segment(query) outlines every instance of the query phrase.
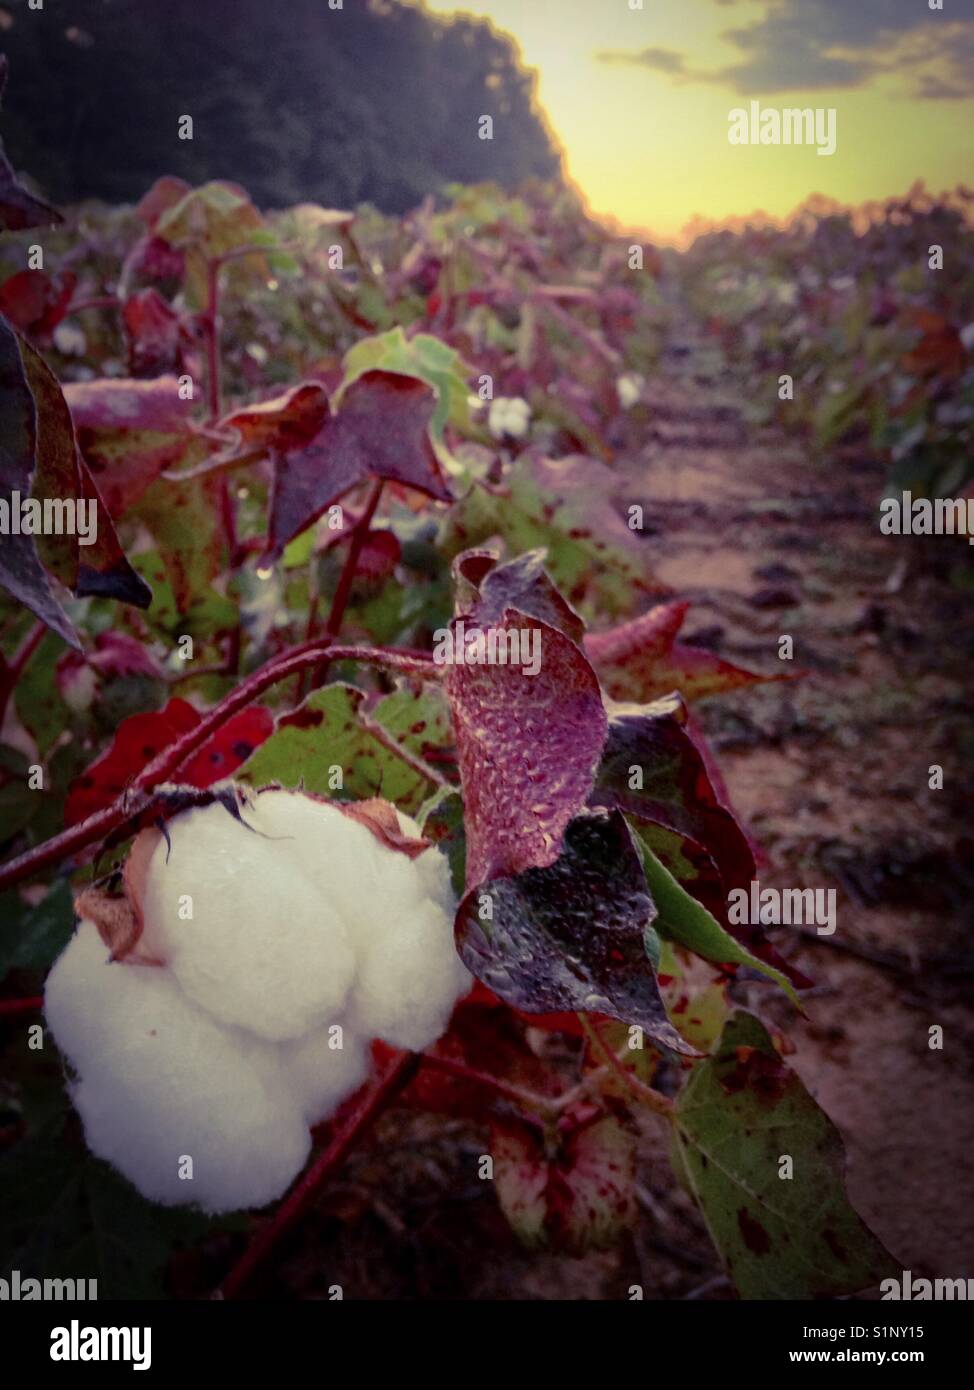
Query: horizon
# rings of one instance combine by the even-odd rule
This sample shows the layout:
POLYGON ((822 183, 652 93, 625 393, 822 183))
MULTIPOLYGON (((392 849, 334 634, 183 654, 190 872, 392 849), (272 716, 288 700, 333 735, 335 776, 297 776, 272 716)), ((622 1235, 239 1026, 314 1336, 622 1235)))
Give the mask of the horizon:
POLYGON ((903 197, 920 183, 935 198, 960 188, 974 163, 974 13, 958 19, 948 10, 930 10, 926 0, 864 0, 852 11, 838 0, 744 0, 687 0, 663 10, 629 8, 629 0, 598 8, 581 0, 466 0, 427 0, 426 9, 443 16, 464 15, 487 20, 514 42, 522 63, 535 74, 538 106, 563 156, 565 171, 592 216, 611 226, 643 234, 660 243, 684 248, 703 231, 748 224, 783 225, 813 200, 826 199, 846 211, 903 197), (836 153, 822 159, 815 148, 729 144, 728 117, 754 100, 774 109, 834 109, 838 116, 836 153))

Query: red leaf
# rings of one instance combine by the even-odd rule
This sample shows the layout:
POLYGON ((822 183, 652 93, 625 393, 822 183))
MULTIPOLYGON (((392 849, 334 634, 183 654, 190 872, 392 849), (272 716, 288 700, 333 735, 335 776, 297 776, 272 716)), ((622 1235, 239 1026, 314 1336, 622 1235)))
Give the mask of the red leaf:
POLYGON ((163 175, 156 181, 135 207, 135 213, 150 231, 154 230, 157 223, 162 214, 182 200, 192 186, 177 176, 163 175))
POLYGON ((192 705, 178 697, 170 700, 162 711, 131 716, 120 724, 110 750, 72 782, 65 806, 65 825, 70 826, 111 804, 128 786, 136 775, 159 753, 172 742, 200 722, 200 716, 192 705))
POLYGON ((645 703, 676 690, 687 700, 702 698, 757 683, 796 678, 793 672, 783 672, 767 675, 751 672, 718 658, 708 651, 675 642, 689 605, 683 601, 656 606, 636 619, 600 633, 591 633, 584 638, 585 651, 595 667, 605 690, 615 700, 645 703))
POLYGON ((55 328, 65 316, 74 291, 76 276, 70 270, 55 278, 40 270, 23 270, 10 277, 0 285, 0 310, 17 329, 40 341, 47 341, 55 328))
POLYGON ((270 735, 274 729, 274 717, 269 709, 259 706, 253 706, 230 718, 178 772, 178 781, 199 788, 205 788, 232 775, 270 735))
MULTIPOLYGON (((162 711, 132 716, 120 725, 111 748, 72 783, 65 806, 65 824, 70 826, 113 803, 150 761, 165 748, 200 722, 200 714, 186 701, 175 696, 162 711)), ((189 760, 176 774, 180 783, 198 788, 205 788, 231 775, 273 731, 273 715, 264 707, 251 707, 228 720, 189 760)))
POLYGON ((76 426, 79 446, 112 516, 124 515, 164 470, 181 460, 192 437, 189 427, 194 402, 180 399, 177 377, 170 375, 147 381, 128 379, 105 379, 65 385, 64 394, 76 426))
POLYGON ((166 370, 178 370, 180 363, 180 319, 155 288, 148 288, 131 295, 125 302, 122 315, 126 339, 129 370, 133 377, 154 376, 166 370))
POLYGON ((311 442, 283 450, 277 458, 270 513, 268 558, 278 558, 288 541, 308 527, 345 492, 368 477, 383 478, 414 488, 442 501, 452 500, 427 434, 436 399, 432 389, 414 377, 378 370, 366 372, 348 387, 337 413, 328 413, 311 442))
POLYGON ((517 1118, 498 1121, 491 1126, 490 1144, 497 1194, 503 1211, 518 1236, 529 1248, 551 1243, 556 1248, 577 1253, 614 1244, 622 1230, 633 1222, 636 1214, 635 1191, 636 1146, 634 1136, 619 1120, 596 1110, 590 1115, 569 1115, 555 1152, 537 1127, 517 1118))

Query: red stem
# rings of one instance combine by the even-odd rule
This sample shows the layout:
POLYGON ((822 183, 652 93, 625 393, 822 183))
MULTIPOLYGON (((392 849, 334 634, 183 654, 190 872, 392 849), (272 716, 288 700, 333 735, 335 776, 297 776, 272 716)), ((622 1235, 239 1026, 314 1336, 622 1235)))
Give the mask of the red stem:
POLYGON ((43 1005, 43 998, 38 996, 13 999, 0 1000, 0 1016, 13 1016, 25 1013, 39 1012, 43 1005))
POLYGON ((98 841, 146 807, 152 799, 136 795, 170 779, 182 763, 233 715, 240 711, 271 686, 319 663, 326 650, 332 660, 355 660, 378 665, 408 674, 439 675, 441 670, 430 657, 406 656, 393 649, 332 645, 332 639, 327 637, 302 645, 266 663, 250 675, 201 718, 201 722, 168 745, 139 773, 130 786, 114 803, 0 867, 0 892, 98 841))
POLYGON ((384 480, 380 478, 374 481, 366 506, 352 531, 349 548, 332 604, 325 630, 326 635, 334 637, 339 632, 355 575, 359 558, 382 494, 384 480))
POLYGON ((33 628, 8 666, 0 672, 0 724, 2 724, 10 694, 14 691, 17 681, 42 641, 47 631, 47 627, 43 622, 39 622, 33 628))
POLYGON ((207 358, 208 424, 215 425, 219 420, 221 412, 220 365, 219 342, 219 282, 220 260, 209 260, 207 264, 207 296, 206 305, 201 321, 205 333, 207 358))
POLYGON ((552 1108, 553 1100, 540 1096, 448 1057, 425 1053, 421 1059, 423 1067, 433 1069, 494 1091, 533 1113, 545 1113, 552 1108))
POLYGON ((235 1298, 280 1241, 302 1218, 313 1203, 324 1183, 343 1162, 355 1143, 412 1079, 421 1061, 419 1054, 401 1053, 364 1097, 362 1101, 298 1181, 267 1223, 258 1233, 226 1278, 215 1296, 225 1299, 235 1298))
MULTIPOLYGON (((384 479, 376 479, 373 483, 365 508, 355 524, 349 540, 349 550, 344 562, 325 628, 325 635, 332 638, 336 637, 340 630, 356 573, 360 556, 382 494, 384 479)), ((312 678, 312 688, 318 688, 324 684, 331 658, 327 658, 319 665, 312 678)), ((299 689, 299 699, 303 691, 303 680, 299 689)))

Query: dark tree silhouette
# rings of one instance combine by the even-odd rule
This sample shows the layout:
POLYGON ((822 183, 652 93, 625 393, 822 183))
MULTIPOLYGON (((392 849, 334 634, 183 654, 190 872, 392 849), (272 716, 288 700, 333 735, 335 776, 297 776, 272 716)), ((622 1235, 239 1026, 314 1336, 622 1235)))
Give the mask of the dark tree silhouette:
POLYGON ((95 195, 113 201, 133 201, 159 174, 174 173, 194 184, 218 177, 238 180, 264 205, 281 206, 308 199, 338 206, 365 200, 398 213, 448 182, 494 180, 510 188, 526 177, 556 178, 561 160, 537 109, 532 75, 521 67, 514 45, 488 24, 466 18, 446 20, 399 0, 345 0, 340 10, 325 0, 60 0, 33 11, 25 0, 5 0, 0 8, 0 47, 10 58, 11 74, 1 128, 14 166, 27 170, 50 197, 66 202, 95 195), (478 118, 487 113, 494 119, 494 140, 478 139, 478 118), (193 140, 176 138, 181 115, 193 116, 193 140))

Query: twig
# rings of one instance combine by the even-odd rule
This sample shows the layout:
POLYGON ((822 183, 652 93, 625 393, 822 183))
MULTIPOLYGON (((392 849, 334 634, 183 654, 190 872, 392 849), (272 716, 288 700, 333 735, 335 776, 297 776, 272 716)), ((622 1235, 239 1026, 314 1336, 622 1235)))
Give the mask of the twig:
POLYGON ((227 1299, 236 1298, 279 1242, 305 1214, 316 1198, 322 1185, 343 1162, 355 1143, 412 1079, 421 1062, 420 1054, 402 1052, 366 1095, 361 1103, 301 1177, 267 1224, 262 1228, 213 1297, 227 1299))
MULTIPOLYGON (((357 571, 359 559, 382 494, 384 480, 380 478, 374 481, 365 507, 352 530, 349 542, 349 550, 344 562, 325 628, 325 635, 332 638, 336 637, 340 631, 345 611, 357 571)), ((312 677, 312 688, 318 688, 324 684, 331 658, 327 656, 312 677)))
POLYGON ((675 1104, 671 1099, 640 1081, 604 1043, 594 1026, 583 1013, 576 1014, 582 1027, 594 1048, 612 1070, 619 1076, 638 1099, 649 1108, 672 1121, 675 1111, 675 1104))
POLYGON ((0 892, 34 875, 46 867, 98 841, 152 803, 147 790, 171 779, 183 762, 232 716, 275 684, 319 663, 326 650, 330 659, 363 661, 407 674, 438 676, 441 670, 429 656, 423 659, 388 648, 333 645, 331 638, 326 637, 295 648, 271 660, 250 675, 201 718, 200 723, 166 746, 138 775, 130 787, 105 808, 0 867, 0 892))
POLYGON ((554 1108, 554 1098, 543 1097, 483 1072, 479 1071, 451 1058, 430 1054, 423 1054, 422 1067, 444 1073, 497 1092, 531 1113, 550 1114, 554 1108))

